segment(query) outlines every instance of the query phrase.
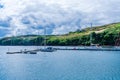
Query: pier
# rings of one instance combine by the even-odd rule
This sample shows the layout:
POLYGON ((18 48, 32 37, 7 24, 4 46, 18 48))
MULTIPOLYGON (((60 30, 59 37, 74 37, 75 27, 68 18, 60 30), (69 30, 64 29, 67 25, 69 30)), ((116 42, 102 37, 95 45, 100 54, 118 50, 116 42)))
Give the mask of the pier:
POLYGON ((120 49, 110 49, 106 48, 106 49, 101 48, 99 49, 100 48, 96 49, 86 48, 83 49, 79 48, 72 48, 74 49, 70 48, 57 48, 57 50, 73 50, 86 51, 120 51, 120 49))
MULTIPOLYGON (((80 47, 76 48, 72 47, 74 48, 69 48, 63 47, 65 48, 53 48, 56 50, 72 50, 85 51, 120 51, 120 48, 90 48, 92 47, 88 48, 90 47, 86 48, 78 48, 80 47)), ((23 51, 13 52, 8 52, 5 54, 37 54, 37 52, 42 52, 41 49, 40 47, 40 49, 30 50, 23 51)))
POLYGON ((6 52, 6 54, 37 54, 37 50, 26 50, 28 51, 24 51, 12 52, 6 52))

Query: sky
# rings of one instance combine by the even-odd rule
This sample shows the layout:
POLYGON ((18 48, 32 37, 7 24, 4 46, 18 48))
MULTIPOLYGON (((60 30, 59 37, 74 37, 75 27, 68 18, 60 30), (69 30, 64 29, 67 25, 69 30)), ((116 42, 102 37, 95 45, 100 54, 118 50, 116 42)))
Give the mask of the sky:
POLYGON ((93 23, 93 26, 102 25, 111 23, 120 22, 120 0, 0 0, 0 37, 16 36, 23 35, 27 35, 36 34, 43 35, 44 33, 44 29, 48 30, 47 31, 47 34, 52 35, 56 35, 65 34, 72 31, 77 31, 75 30, 85 28, 90 26, 90 23, 93 23))

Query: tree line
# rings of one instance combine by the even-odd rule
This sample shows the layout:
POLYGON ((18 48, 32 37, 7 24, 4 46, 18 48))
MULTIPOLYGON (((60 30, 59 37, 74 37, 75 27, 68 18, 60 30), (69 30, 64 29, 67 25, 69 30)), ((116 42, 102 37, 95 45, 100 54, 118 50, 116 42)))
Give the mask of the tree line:
MULTIPOLYGON (((98 33, 92 32, 91 34, 79 36, 76 36, 69 38, 65 36, 64 38, 61 38, 57 36, 50 37, 52 36, 47 36, 46 40, 46 44, 50 46, 89 46, 91 42, 90 39, 90 35, 92 35, 92 42, 93 44, 106 45, 114 46, 116 41, 117 40, 119 35, 116 33, 112 33, 106 32, 98 33)), ((0 45, 15 45, 13 46, 20 45, 28 46, 33 45, 40 46, 44 45, 45 41, 44 39, 46 38, 43 36, 35 36, 34 38, 28 37, 23 38, 25 37, 18 37, 4 38, 0 40, 0 45)))

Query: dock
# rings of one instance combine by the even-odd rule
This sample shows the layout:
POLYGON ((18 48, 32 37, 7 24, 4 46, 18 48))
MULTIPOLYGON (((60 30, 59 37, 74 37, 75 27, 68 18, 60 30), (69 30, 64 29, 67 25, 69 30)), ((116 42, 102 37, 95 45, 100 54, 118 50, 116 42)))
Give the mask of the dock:
POLYGON ((13 52, 6 52, 6 54, 37 54, 37 51, 35 50, 27 50, 29 51, 25 51, 13 52))
MULTIPOLYGON (((56 50, 73 50, 76 51, 74 50, 83 51, 120 51, 120 48, 53 48, 56 50)), ((42 52, 41 49, 40 47, 40 49, 30 50, 24 51, 12 52, 8 52, 5 54, 37 54, 37 52, 42 52)))
POLYGON ((101 49, 103 48, 99 49, 100 48, 96 49, 93 49, 89 48, 91 49, 87 48, 82 49, 78 48, 80 49, 76 48, 72 48, 74 49, 68 48, 57 48, 57 50, 73 50, 86 51, 120 51, 120 49, 101 49))

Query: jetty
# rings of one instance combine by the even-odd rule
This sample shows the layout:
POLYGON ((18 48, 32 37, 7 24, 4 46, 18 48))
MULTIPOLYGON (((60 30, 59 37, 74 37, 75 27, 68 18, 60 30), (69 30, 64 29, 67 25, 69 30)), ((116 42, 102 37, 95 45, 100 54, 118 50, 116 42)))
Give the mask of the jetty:
POLYGON ((37 50, 26 50, 28 51, 24 51, 12 52, 6 52, 6 54, 37 54, 37 50))
POLYGON ((73 50, 86 51, 120 51, 120 48, 55 48, 58 50, 73 50))
MULTIPOLYGON (((92 48, 94 47, 81 47, 83 48, 79 47, 61 47, 59 48, 53 48, 56 50, 71 50, 76 51, 74 50, 83 51, 120 51, 120 47, 116 48, 115 47, 111 48, 107 48, 97 47, 92 48)), ((37 54, 37 52, 43 52, 42 49, 42 48, 38 49, 32 50, 27 50, 15 52, 8 52, 5 54, 37 54)))

